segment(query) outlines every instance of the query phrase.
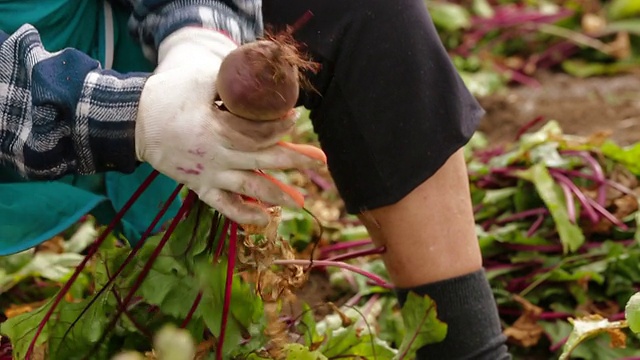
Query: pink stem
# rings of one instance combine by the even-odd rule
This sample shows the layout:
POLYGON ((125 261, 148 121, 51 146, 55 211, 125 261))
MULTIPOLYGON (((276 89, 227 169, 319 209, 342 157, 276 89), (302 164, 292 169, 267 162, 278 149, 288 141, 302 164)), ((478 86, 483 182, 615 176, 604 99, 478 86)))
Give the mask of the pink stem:
POLYGON ((539 215, 535 222, 533 223, 527 232, 527 237, 532 237, 538 229, 539 229, 543 222, 545 217, 543 215, 539 215))
POLYGON ((338 255, 328 259, 328 260, 333 261, 344 261, 352 259, 371 255, 382 254, 386 252, 386 246, 382 246, 380 247, 360 250, 338 255))
POLYGON ((218 345, 216 351, 216 360, 222 360, 224 339, 228 318, 231 299, 233 278, 235 265, 237 242, 237 223, 231 222, 228 255, 228 260, 223 307, 220 333, 218 339, 218 345))
POLYGON ((279 260, 274 260, 273 263, 275 265, 302 265, 314 267, 323 266, 331 266, 346 269, 364 276, 370 279, 377 285, 388 289, 392 289, 394 285, 392 285, 382 278, 375 274, 369 272, 347 263, 328 260, 315 260, 312 262, 309 260, 300 259, 286 260, 283 259, 279 260))
POLYGON ((225 218, 223 225, 223 227, 222 232, 217 245, 215 254, 214 259, 216 261, 219 259, 222 254, 222 253, 224 246, 225 241, 227 237, 227 233, 229 229, 230 221, 230 220, 225 218))
POLYGON ((566 184, 562 182, 559 182, 559 185, 563 192, 566 200, 568 215, 570 219, 571 222, 575 224, 577 220, 575 208, 575 203, 574 199, 573 194, 570 187, 566 184))
MULTIPOLYGON (((125 307, 129 304, 137 291, 150 271, 155 261, 159 256, 162 250, 180 222, 187 213, 188 213, 197 197, 197 196, 194 192, 190 191, 185 199, 183 203, 156 247, 145 264, 123 301, 125 307)), ((94 352, 98 348, 103 341, 108 331, 114 327, 119 318, 122 313, 122 307, 118 307, 100 340, 95 343, 94 352)))
MULTIPOLYGON (((136 245, 132 249, 126 258, 112 275, 108 274, 108 280, 102 287, 93 297, 71 325, 69 327, 63 336, 63 339, 68 334, 77 322, 104 292, 115 280, 132 260, 144 244, 144 243, 162 217, 168 210, 174 200, 178 195, 183 186, 184 185, 178 185, 167 199, 163 206, 151 223, 147 228, 136 245)), ((117 305, 122 307, 126 315, 126 309, 120 297, 116 295, 117 305)))
POLYGON ((562 154, 572 156, 577 156, 581 158, 588 163, 594 173, 595 178, 597 179, 598 187, 597 203, 604 207, 606 200, 606 178, 603 170, 601 166, 597 160, 587 152, 583 151, 563 151, 562 154))
POLYGON ((594 200, 591 198, 587 197, 587 201, 593 206, 593 208, 599 212, 612 223, 617 226, 621 229, 626 231, 627 229, 628 231, 628 226, 621 221, 594 200))
POLYGON ((121 210, 115 215, 111 222, 95 241, 88 251, 86 256, 76 268, 74 272, 62 288, 57 294, 51 306, 47 311, 39 324, 26 352, 25 360, 32 360, 33 355, 37 341, 45 326, 51 317, 57 306, 62 300, 89 261, 93 257, 107 237, 117 225, 125 214, 159 174, 157 171, 153 171, 144 181, 125 204, 121 210))
POLYGON ((330 245, 322 247, 321 251, 320 258, 327 258, 329 253, 334 252, 341 251, 353 248, 358 247, 364 246, 372 244, 372 239, 362 239, 364 240, 345 241, 330 245))
POLYGON ((600 220, 600 216, 597 214, 592 205, 590 201, 589 203, 590 198, 583 193, 570 179, 563 174, 559 172, 551 172, 552 177, 556 178, 556 180, 560 180, 562 183, 566 184, 580 201, 583 206, 585 211, 591 222, 596 223, 600 220))
POLYGON ((310 178, 310 180, 314 183, 324 191, 327 191, 332 189, 333 188, 332 184, 315 171, 308 169, 306 169, 302 171, 304 171, 305 175, 310 178))
POLYGON ((191 320, 201 301, 203 295, 202 292, 199 292, 196 297, 187 315, 183 321, 180 327, 182 328, 186 328, 186 327, 189 323, 191 320))

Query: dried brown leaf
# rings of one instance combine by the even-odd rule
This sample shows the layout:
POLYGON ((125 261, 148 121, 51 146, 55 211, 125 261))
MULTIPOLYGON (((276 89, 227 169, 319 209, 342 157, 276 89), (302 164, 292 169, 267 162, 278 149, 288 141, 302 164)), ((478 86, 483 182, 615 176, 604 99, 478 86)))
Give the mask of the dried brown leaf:
POLYGON ((522 297, 515 295, 514 300, 518 302, 523 308, 523 313, 513 324, 513 325, 505 329, 503 333, 511 343, 524 347, 531 347, 537 344, 544 332, 542 327, 537 322, 538 316, 542 313, 543 309, 534 305, 522 297))
POLYGON ((627 338, 625 333, 620 329, 608 329, 607 332, 609 334, 610 338, 610 346, 613 348, 625 348, 626 346, 626 342, 627 338))
POLYGON ((65 239, 61 236, 54 236, 54 237, 40 244, 35 248, 35 252, 42 252, 60 254, 65 253, 64 244, 65 239))

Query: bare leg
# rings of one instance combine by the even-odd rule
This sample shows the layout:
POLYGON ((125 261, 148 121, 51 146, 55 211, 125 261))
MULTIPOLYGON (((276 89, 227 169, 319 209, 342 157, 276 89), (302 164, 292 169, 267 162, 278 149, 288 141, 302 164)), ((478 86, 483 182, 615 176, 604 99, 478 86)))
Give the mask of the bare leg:
POLYGON ((470 197, 467 172, 462 151, 457 151, 437 173, 395 204, 368 211, 359 216, 369 231, 377 246, 385 245, 387 249, 384 260, 392 280, 397 287, 406 288, 434 282, 470 273, 481 269, 482 261, 476 233, 470 197))

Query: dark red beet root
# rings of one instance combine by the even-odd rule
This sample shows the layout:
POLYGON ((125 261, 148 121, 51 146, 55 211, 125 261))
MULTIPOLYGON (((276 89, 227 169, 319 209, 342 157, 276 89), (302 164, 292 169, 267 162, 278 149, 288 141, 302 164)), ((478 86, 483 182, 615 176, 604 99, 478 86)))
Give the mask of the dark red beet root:
POLYGON ((238 116, 253 120, 274 120, 284 118, 295 105, 299 95, 300 83, 300 75, 299 68, 303 66, 308 68, 310 63, 301 59, 295 46, 285 40, 276 37, 268 40, 261 40, 242 45, 228 55, 221 64, 216 84, 218 93, 226 109, 238 116))

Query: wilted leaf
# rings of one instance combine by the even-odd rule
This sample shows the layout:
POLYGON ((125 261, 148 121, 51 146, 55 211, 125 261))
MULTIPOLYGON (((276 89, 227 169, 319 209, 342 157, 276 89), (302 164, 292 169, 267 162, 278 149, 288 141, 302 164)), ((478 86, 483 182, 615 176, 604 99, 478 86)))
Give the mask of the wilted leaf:
POLYGON ((54 236, 54 237, 38 245, 35 249, 36 253, 39 252, 53 253, 60 254, 64 252, 64 238, 60 236, 54 236))
POLYGON ((42 277, 57 282, 63 281, 70 272, 83 260, 84 256, 79 254, 71 253, 65 253, 39 252, 32 256, 30 261, 17 271, 15 273, 0 275, 0 293, 3 293, 22 281, 35 277, 42 277))
POLYGON ((98 234, 95 224, 95 220, 90 216, 86 221, 83 222, 72 236, 63 244, 65 252, 79 253, 85 250, 96 238, 98 234))
POLYGON ((515 321, 513 325, 504 330, 504 335, 507 336, 510 341, 520 346, 527 347, 532 347, 538 343, 544 331, 542 327, 537 322, 538 317, 543 311, 543 309, 530 303, 530 302, 523 298, 517 295, 513 298, 523 306, 523 314, 515 321))
POLYGON ((592 315, 583 318, 575 319, 569 319, 573 326, 573 330, 563 348, 562 354, 560 356, 559 360, 564 360, 568 359, 574 349, 582 342, 590 338, 603 333, 613 334, 613 336, 618 338, 612 344, 619 344, 621 343, 620 336, 625 336, 619 330, 626 327, 625 321, 616 321, 612 322, 598 315, 592 315))

